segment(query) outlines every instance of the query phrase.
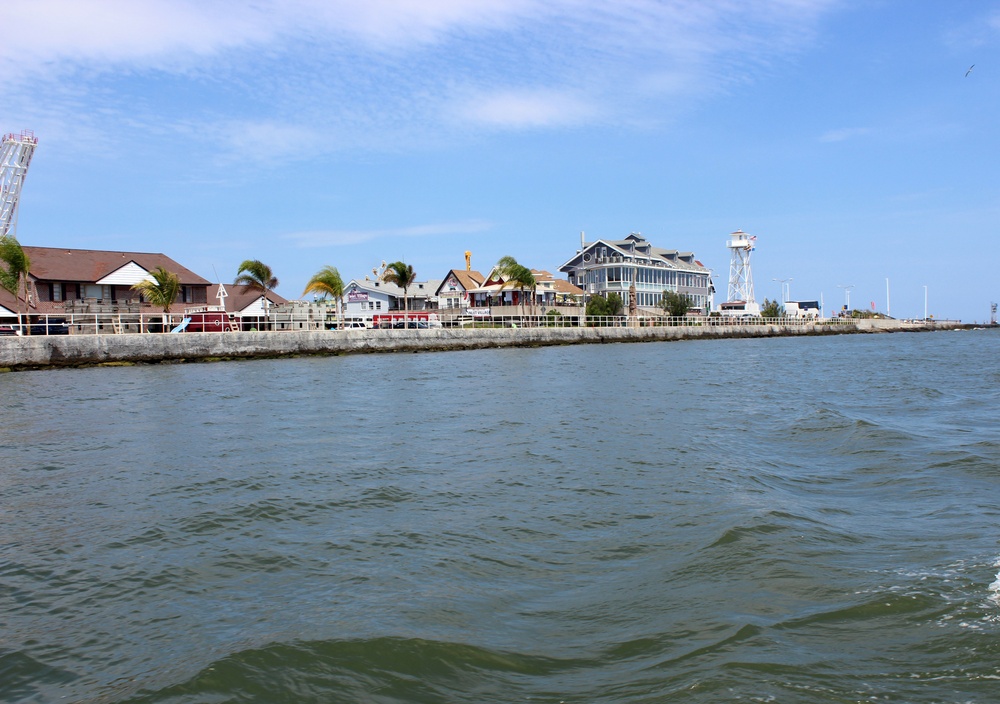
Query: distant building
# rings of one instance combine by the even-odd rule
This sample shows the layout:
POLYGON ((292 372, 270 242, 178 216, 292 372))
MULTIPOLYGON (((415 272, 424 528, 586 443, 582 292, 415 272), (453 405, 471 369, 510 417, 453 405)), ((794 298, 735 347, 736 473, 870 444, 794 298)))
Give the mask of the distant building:
POLYGON ((207 303, 211 306, 223 306, 240 329, 245 330, 256 329, 261 330, 270 328, 268 317, 273 319, 276 308, 288 303, 287 299, 272 291, 268 291, 264 294, 246 285, 224 284, 212 284, 208 295, 212 297, 207 303), (220 286, 224 289, 226 295, 221 298, 218 297, 220 286), (267 298, 267 310, 265 311, 264 299, 267 298))
POLYGON ((535 298, 537 304, 544 306, 571 306, 578 305, 583 302, 584 290, 564 279, 555 278, 549 271, 531 269, 536 279, 535 298))
MULTIPOLYGON (((353 279, 345 285, 343 299, 344 320, 364 322, 367 326, 371 323, 373 316, 381 312, 404 310, 404 290, 394 284, 379 280, 372 280, 366 277, 362 280, 353 279)), ((407 289, 405 307, 412 311, 438 309, 438 298, 436 294, 442 283, 439 279, 420 282, 415 282, 407 289)))
POLYGON ((466 270, 452 269, 447 272, 440 285, 435 292, 440 309, 461 309, 471 306, 469 292, 477 288, 484 282, 485 278, 480 272, 473 270, 466 270))
POLYGON ((693 312, 705 314, 711 309, 714 290, 711 279, 711 271, 695 258, 694 253, 655 247, 640 234, 632 233, 622 240, 600 239, 589 243, 581 241, 581 249, 561 267, 560 271, 568 275, 569 283, 583 289, 586 296, 620 294, 627 311, 631 300, 630 289, 634 283, 637 308, 659 309, 664 290, 689 296, 693 312))
MULTIPOLYGON (((22 246, 31 263, 29 274, 28 301, 20 304, 20 310, 35 319, 41 316, 89 315, 102 322, 90 327, 90 332, 103 330, 105 321, 110 330, 112 317, 127 314, 135 316, 160 312, 150 306, 131 286, 149 278, 149 273, 160 266, 177 275, 182 286, 175 305, 178 312, 186 305, 205 305, 208 300, 210 282, 163 254, 134 252, 22 246)), ((0 288, 0 317, 14 316, 19 306, 14 296, 0 288)))
POLYGON ((823 317, 819 302, 817 301, 787 301, 784 305, 785 313, 786 317, 799 318, 819 318, 823 317))

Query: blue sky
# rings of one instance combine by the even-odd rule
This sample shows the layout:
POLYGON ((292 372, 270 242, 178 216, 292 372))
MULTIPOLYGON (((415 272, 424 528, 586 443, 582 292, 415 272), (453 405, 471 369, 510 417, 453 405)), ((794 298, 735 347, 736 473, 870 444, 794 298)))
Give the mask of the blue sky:
POLYGON ((231 281, 241 260, 257 258, 272 266, 284 296, 297 299, 310 275, 330 263, 346 278, 361 277, 383 260, 405 259, 424 280, 463 266, 466 249, 481 272, 508 253, 527 266, 554 271, 576 251, 582 230, 589 240, 641 232, 656 246, 692 251, 711 269, 723 299, 730 268, 725 238, 737 227, 758 236, 752 267, 758 299, 779 297, 786 278, 793 299, 823 299, 827 310, 842 305, 849 285, 852 307, 886 308, 886 278, 893 316, 923 316, 926 285, 929 313, 938 317, 987 320, 990 302, 1000 298, 995 230, 1000 222, 997 116, 1000 109, 1000 2, 950 0, 615 0, 260 0, 252 4, 222 0, 36 0, 5 7, 0 59, 0 131, 33 130, 40 141, 22 195, 17 237, 26 245, 162 251, 207 278, 231 281))

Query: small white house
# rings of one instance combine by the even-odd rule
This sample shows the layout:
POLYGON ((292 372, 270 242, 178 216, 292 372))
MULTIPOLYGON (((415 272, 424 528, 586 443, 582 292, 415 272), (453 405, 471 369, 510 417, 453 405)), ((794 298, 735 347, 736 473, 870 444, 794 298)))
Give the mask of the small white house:
MULTIPOLYGON (((404 307, 404 290, 394 284, 383 281, 376 281, 367 278, 363 280, 352 279, 344 288, 343 305, 345 322, 364 322, 366 326, 371 327, 373 316, 391 311, 402 311, 404 307)), ((438 308, 436 292, 441 283, 438 279, 424 282, 413 282, 406 292, 406 308, 411 311, 418 311, 438 308)))
POLYGON ((822 312, 818 301, 787 301, 784 305, 785 311, 785 316, 793 318, 822 318, 822 312))

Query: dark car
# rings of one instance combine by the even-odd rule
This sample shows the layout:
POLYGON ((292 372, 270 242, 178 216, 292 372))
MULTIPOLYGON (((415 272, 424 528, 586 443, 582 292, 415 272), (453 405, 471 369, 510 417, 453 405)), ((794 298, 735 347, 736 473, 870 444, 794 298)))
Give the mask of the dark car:
POLYGON ((41 322, 33 323, 30 327, 30 335, 69 335, 69 329, 63 318, 49 318, 41 322))

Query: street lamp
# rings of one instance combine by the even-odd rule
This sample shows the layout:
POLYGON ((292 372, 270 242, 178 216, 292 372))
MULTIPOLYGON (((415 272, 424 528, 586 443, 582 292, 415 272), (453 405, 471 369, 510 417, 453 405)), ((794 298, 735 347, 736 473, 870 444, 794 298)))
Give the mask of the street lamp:
POLYGON ((841 288, 845 290, 845 302, 846 310, 850 311, 850 292, 856 285, 838 285, 838 288, 841 288))
POLYGON ((923 285, 924 293, 924 320, 926 321, 928 318, 928 285, 923 285))
POLYGON ((782 286, 781 288, 782 304, 786 304, 790 298, 790 282, 793 281, 793 278, 782 279, 774 278, 773 277, 772 281, 780 282, 782 286))

